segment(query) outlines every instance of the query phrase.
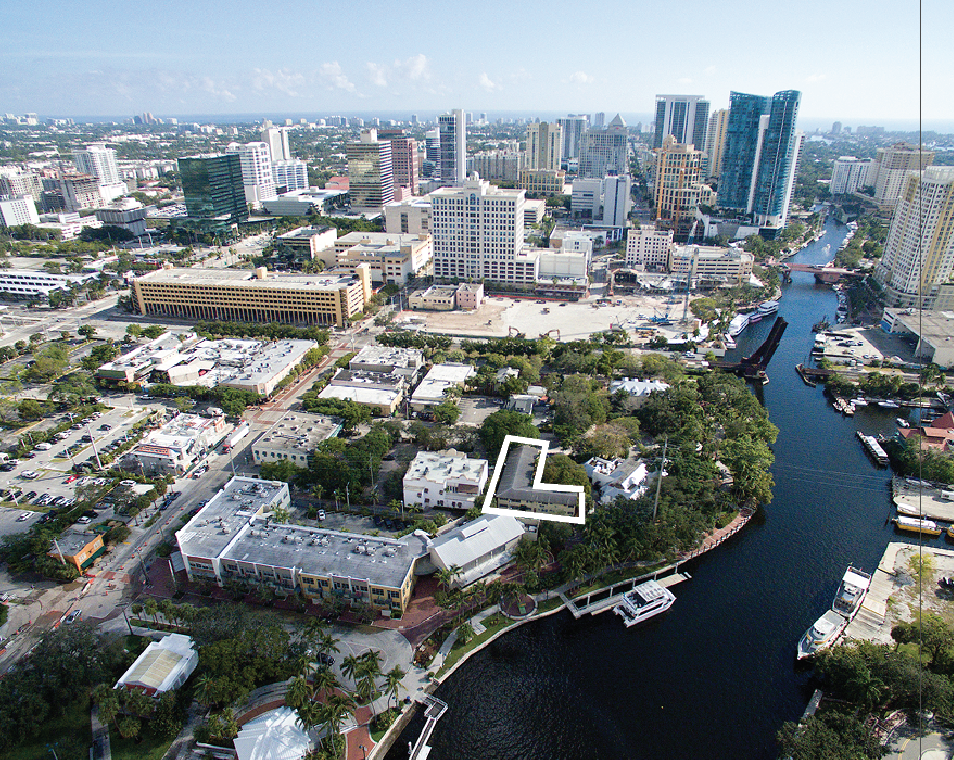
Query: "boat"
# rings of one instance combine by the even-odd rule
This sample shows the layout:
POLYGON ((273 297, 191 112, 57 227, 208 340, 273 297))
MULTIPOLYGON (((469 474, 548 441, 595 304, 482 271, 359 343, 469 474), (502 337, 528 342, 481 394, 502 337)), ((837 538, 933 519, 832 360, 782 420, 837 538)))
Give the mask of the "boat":
POLYGON ((948 540, 954 541, 954 525, 947 527, 945 535, 948 540))
POLYGON ((900 417, 895 420, 898 427, 903 428, 910 428, 910 423, 905 419, 900 417))
POLYGON ((922 535, 934 537, 941 535, 942 529, 938 527, 936 523, 930 520, 900 515, 893 521, 897 529, 915 533, 922 535))
POLYGON ((891 409, 895 409, 900 408, 900 405, 896 402, 892 400, 886 400, 882 401, 879 401, 878 404, 881 408, 891 409))
POLYGON ((866 435, 860 431, 856 431, 856 435, 863 445, 867 453, 880 465, 888 465, 890 460, 886 452, 875 437, 866 435))
POLYGON ((868 405, 868 401, 862 397, 859 397, 852 399, 852 403, 857 407, 864 407, 868 405))
POLYGON ((774 300, 770 300, 764 302, 757 307, 755 314, 759 315, 760 319, 775 313, 779 310, 779 302, 774 300))
POLYGON ((675 600, 675 596, 667 589, 654 580, 650 580, 632 589, 624 594, 621 602, 614 608, 614 612, 622 616, 626 627, 630 627, 646 620, 669 609, 675 600))
POLYGON ((842 615, 832 610, 828 610, 807 630, 800 640, 797 646, 797 660, 803 660, 813 656, 818 652, 831 646, 848 624, 848 620, 842 615))
POLYGON ((729 336, 724 334, 723 339, 724 346, 728 350, 732 350, 737 348, 737 343, 729 336))
POLYGON ((749 323, 749 319, 750 315, 747 313, 736 315, 730 322, 727 329, 728 335, 733 338, 741 333, 749 323))
POLYGON ((823 332, 829 329, 830 325, 826 317, 824 317, 814 324, 812 328, 812 332, 823 332))
POLYGON ((871 575, 849 565, 843 578, 839 589, 834 598, 832 605, 832 610, 842 615, 850 622, 854 617, 860 608, 870 587, 871 581, 871 575))

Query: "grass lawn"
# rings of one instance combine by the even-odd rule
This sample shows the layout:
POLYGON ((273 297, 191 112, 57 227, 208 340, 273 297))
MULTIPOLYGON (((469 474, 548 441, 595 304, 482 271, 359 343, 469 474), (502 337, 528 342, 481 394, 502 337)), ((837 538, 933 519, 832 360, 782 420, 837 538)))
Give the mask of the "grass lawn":
POLYGON ((437 674, 439 678, 452 667, 465 654, 478 646, 504 628, 510 625, 514 622, 511 618, 497 613, 497 622, 487 627, 484 633, 474 637, 465 644, 455 643, 443 664, 437 674))
POLYGON ((39 736, 5 752, 0 752, 0 760, 49 760, 53 756, 50 749, 54 749, 59 760, 89 760, 89 749, 92 744, 92 732, 90 720, 90 703, 87 697, 73 702, 63 716, 46 722, 39 736))
POLYGON ((124 739, 120 737, 114 727, 110 727, 110 736, 111 753, 113 760, 161 760, 175 739, 166 739, 160 740, 152 737, 148 737, 139 742, 131 739, 124 739))
POLYGON ((555 594, 553 597, 538 604, 537 613, 544 613, 564 605, 563 599, 556 595, 555 594))

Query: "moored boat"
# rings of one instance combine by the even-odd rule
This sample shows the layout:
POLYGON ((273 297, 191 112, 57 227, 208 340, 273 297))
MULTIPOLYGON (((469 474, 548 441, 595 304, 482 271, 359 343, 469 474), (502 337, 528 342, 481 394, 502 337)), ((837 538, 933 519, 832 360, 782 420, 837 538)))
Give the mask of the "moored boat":
POLYGON ((877 403, 882 408, 891 409, 895 409, 900 408, 900 405, 896 402, 892 400, 884 400, 877 403))
POLYGON ((735 337, 741 333, 749 323, 750 314, 746 313, 738 315, 731 320, 728 326, 727 330, 729 337, 735 337))
POLYGON ((847 625, 848 621, 844 616, 832 610, 828 610, 808 629, 799 641, 797 648, 797 659, 802 660, 813 656, 818 652, 831 646, 847 625))
POLYGON ((832 610, 844 616, 850 622, 858 612, 870 587, 871 581, 871 575, 849 565, 839 587, 832 604, 832 610))
POLYGON ((633 626, 669 609, 675 600, 675 596, 667 589, 654 580, 650 580, 625 593, 621 602, 614 608, 614 612, 622 616, 627 627, 633 626))
POLYGON ((931 520, 900 515, 893 521, 897 529, 915 533, 922 535, 934 537, 941 535, 942 529, 938 527, 936 523, 931 520))

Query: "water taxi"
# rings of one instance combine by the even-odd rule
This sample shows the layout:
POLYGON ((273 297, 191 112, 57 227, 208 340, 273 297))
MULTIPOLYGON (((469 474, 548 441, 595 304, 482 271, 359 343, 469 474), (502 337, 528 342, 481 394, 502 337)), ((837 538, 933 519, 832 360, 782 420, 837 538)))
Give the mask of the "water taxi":
POLYGON ((622 616, 626 627, 631 627, 667 610, 671 607, 675 600, 675 596, 668 590, 655 581, 650 580, 625 593, 621 602, 614 608, 614 612, 622 616))
POLYGON ((941 535, 942 529, 938 527, 936 523, 930 520, 910 517, 900 515, 893 521, 897 529, 915 533, 922 535, 934 537, 941 535))

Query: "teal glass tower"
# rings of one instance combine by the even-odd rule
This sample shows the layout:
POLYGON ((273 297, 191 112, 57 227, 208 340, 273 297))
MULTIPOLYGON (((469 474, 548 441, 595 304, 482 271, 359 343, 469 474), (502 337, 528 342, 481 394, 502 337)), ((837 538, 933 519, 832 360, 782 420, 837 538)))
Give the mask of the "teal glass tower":
POLYGON ((178 159, 178 163, 188 216, 191 219, 227 219, 232 222, 248 220, 248 214, 239 154, 199 156, 178 159))

